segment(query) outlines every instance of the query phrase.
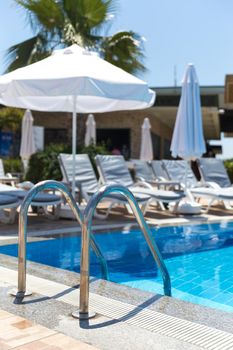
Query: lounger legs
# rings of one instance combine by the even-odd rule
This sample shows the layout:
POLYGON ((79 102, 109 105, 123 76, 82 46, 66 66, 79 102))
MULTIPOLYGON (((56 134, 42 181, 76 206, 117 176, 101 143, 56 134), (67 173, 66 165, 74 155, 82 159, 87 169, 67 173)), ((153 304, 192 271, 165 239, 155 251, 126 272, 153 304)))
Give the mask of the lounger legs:
POLYGON ((117 204, 115 203, 111 203, 108 208, 105 214, 101 214, 97 213, 97 210, 95 210, 95 212, 94 217, 100 219, 104 220, 105 219, 107 218, 110 213, 111 209, 117 204))
POLYGON ((0 210, 0 222, 4 223, 5 224, 11 224, 15 222, 16 214, 16 208, 13 208, 9 209, 9 214, 8 214, 3 210, 5 209, 0 210))
POLYGON ((54 205, 53 206, 52 211, 50 211, 48 210, 48 206, 43 206, 39 207, 41 211, 42 214, 45 214, 46 217, 51 220, 55 220, 59 219, 60 215, 61 203, 60 204, 54 205))
POLYGON ((232 210, 233 208, 230 203, 229 201, 223 201, 223 203, 224 207, 228 210, 232 210))

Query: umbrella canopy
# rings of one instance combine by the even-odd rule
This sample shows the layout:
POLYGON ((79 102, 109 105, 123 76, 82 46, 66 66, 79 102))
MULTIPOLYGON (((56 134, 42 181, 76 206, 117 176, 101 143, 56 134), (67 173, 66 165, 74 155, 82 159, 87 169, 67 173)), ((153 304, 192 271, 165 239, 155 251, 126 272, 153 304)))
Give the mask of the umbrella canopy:
POLYGON ((203 135, 202 118, 199 85, 194 65, 193 64, 189 64, 186 70, 184 78, 182 84, 182 90, 172 139, 171 146, 172 157, 180 157, 188 160, 195 159, 202 156, 201 155, 206 152, 206 149, 203 135))
POLYGON ((149 161, 153 160, 153 151, 151 133, 151 126, 150 122, 148 118, 145 118, 141 129, 141 139, 140 158, 142 160, 149 161))
POLYGON ((28 108, 32 110, 45 111, 63 111, 70 112, 85 113, 106 112, 119 110, 145 108, 153 104, 155 95, 153 91, 148 89, 148 85, 144 82, 109 63, 91 52, 85 50, 76 45, 72 45, 71 47, 60 50, 55 50, 52 55, 38 62, 16 70, 0 77, 0 98, 3 104, 21 108, 28 108))
POLYGON ((30 110, 26 110, 22 120, 21 138, 20 151, 20 156, 22 159, 24 165, 24 169, 27 170, 28 162, 32 154, 36 151, 33 133, 33 118, 30 110))
MULTIPOLYGON (((59 50, 55 50, 52 55, 38 62, 16 70, 0 77, 0 103, 10 106, 41 111, 64 111, 73 113, 72 133, 73 173, 75 175, 76 129, 76 113, 86 113, 105 112, 123 110, 142 109, 150 106, 154 103, 155 93, 149 89, 146 83, 111 64, 102 59, 96 55, 81 48, 77 44, 70 47, 59 50)), ((73 175, 73 193, 75 183, 73 175)))
POLYGON ((85 146, 89 146, 91 144, 96 144, 96 123, 93 114, 89 114, 86 122, 86 126, 85 141, 85 146))

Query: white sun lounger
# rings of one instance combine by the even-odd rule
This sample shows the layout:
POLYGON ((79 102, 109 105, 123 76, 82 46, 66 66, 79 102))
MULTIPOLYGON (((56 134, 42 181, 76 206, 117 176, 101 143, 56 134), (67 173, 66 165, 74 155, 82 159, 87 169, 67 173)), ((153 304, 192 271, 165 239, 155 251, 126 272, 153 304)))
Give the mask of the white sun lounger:
POLYGON ((205 183, 211 184, 214 188, 231 188, 232 184, 225 167, 223 162, 221 159, 213 158, 199 158, 201 159, 197 159, 198 168, 201 175, 202 181, 205 183))
POLYGON ((233 200, 233 188, 229 190, 225 188, 215 187, 216 188, 211 187, 211 183, 207 182, 203 183, 199 183, 196 178, 189 164, 184 160, 163 160, 163 164, 165 167, 170 179, 175 181, 179 181, 184 185, 185 174, 187 165, 187 183, 188 189, 193 196, 198 199, 205 198, 209 200, 207 212, 215 201, 222 201, 224 205, 227 209, 233 209, 229 206, 229 202, 233 200))
POLYGON ((13 185, 11 186, 15 186, 15 184, 19 182, 19 178, 15 176, 14 176, 10 173, 5 173, 4 167, 2 159, 0 159, 0 183, 5 183, 13 185))
POLYGON ((168 180, 164 177, 161 176, 161 172, 159 176, 156 176, 156 175, 152 167, 152 162, 153 162, 156 167, 156 164, 154 163, 158 161, 147 162, 147 161, 136 159, 132 159, 131 163, 132 162, 134 167, 136 179, 140 181, 144 181, 151 184, 153 186, 157 187, 158 189, 161 188, 175 190, 181 190, 181 186, 179 182, 172 181, 168 180))
MULTIPOLYGON (((37 207, 42 208, 45 214, 50 218, 58 218, 59 216, 61 201, 61 197, 57 195, 48 193, 41 192, 36 195, 31 203, 32 208, 33 207, 37 207), (48 206, 52 206, 54 209, 54 211, 52 215, 48 210, 48 206)), ((0 196, 8 196, 14 198, 15 202, 15 205, 17 202, 17 208, 21 203, 27 194, 27 191, 22 190, 8 185, 2 184, 0 184, 0 196)))
POLYGON ((0 194, 0 222, 8 224, 11 223, 15 222, 16 210, 19 205, 19 201, 17 198, 17 197, 5 194, 0 194))
MULTIPOLYGON (((87 202, 92 195, 100 188, 100 184, 97 178, 89 157, 87 154, 76 154, 75 159, 75 181, 76 187, 81 193, 81 197, 87 202)), ((58 157, 64 180, 66 182, 70 185, 72 183, 73 169, 73 157, 71 154, 67 154, 61 153, 58 157)), ((95 214, 96 217, 103 218, 107 217, 111 210, 113 206, 121 204, 125 205, 127 203, 125 199, 122 195, 118 194, 113 194, 108 196, 106 200, 111 203, 105 215, 95 214)), ((138 203, 142 205, 142 211, 146 210, 147 203, 150 197, 148 195, 138 194, 135 196, 138 203)))
MULTIPOLYGON (((163 203, 178 203, 185 195, 181 192, 162 190, 155 189, 149 184, 143 181, 134 183, 134 182, 130 174, 124 159, 123 156, 107 155, 97 155, 95 159, 96 159, 97 168, 99 172, 101 179, 103 183, 118 183, 127 187, 131 190, 133 194, 145 194, 150 195, 151 201, 155 202, 160 205, 161 208, 164 209, 163 203)), ((174 207, 174 212, 176 209, 176 204, 174 207)))

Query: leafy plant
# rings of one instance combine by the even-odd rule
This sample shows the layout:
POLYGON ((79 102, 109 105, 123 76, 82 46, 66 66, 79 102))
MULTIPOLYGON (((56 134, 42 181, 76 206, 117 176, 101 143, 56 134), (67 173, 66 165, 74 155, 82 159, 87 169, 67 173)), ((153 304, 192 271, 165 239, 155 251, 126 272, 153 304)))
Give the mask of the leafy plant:
POLYGON ((233 159, 228 159, 230 160, 226 160, 224 161, 224 165, 228 173, 229 177, 231 181, 232 184, 233 182, 233 159))
POLYGON ((17 158, 13 159, 3 159, 3 161, 5 173, 21 173, 22 171, 22 163, 20 158, 17 158))
POLYGON ((61 153, 68 152, 67 146, 62 144, 51 144, 46 147, 44 151, 37 152, 31 156, 29 163, 29 168, 26 175, 26 180, 36 183, 40 181, 45 180, 51 179, 61 181, 62 177, 58 160, 58 154, 61 153))
POLYGON ((0 109, 0 130, 16 132, 19 132, 21 128, 21 125, 24 112, 23 110, 17 108, 5 107, 0 109))
MULTIPOLYGON (((62 144, 51 144, 46 147, 44 151, 37 152, 31 156, 29 163, 29 168, 26 175, 26 180, 36 183, 43 180, 53 179, 58 181, 62 180, 62 174, 60 168, 59 162, 58 161, 58 157, 59 153, 71 153, 70 147, 66 145, 62 144)), ((104 144, 95 146, 91 145, 87 147, 81 147, 76 153, 87 153, 91 160, 95 170, 96 170, 94 158, 97 154, 107 154, 108 152, 104 144)))

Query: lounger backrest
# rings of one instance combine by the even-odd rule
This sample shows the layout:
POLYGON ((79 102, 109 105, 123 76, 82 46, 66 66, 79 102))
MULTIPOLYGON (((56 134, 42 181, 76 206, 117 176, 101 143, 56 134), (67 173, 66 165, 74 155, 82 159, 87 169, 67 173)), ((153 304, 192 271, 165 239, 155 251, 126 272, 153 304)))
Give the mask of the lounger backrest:
POLYGON ((202 177, 205 182, 213 182, 217 183, 220 187, 227 187, 231 186, 231 182, 228 175, 223 163, 224 162, 220 159, 212 158, 201 158, 197 160, 198 167, 202 177))
POLYGON ((198 182, 189 164, 186 160, 163 160, 163 163, 166 168, 167 171, 171 180, 179 182, 183 184, 185 183, 186 165, 187 167, 187 183, 188 187, 192 187, 197 186, 198 182))
POLYGON ((116 183, 121 184, 127 187, 133 185, 133 181, 124 159, 123 156, 119 155, 97 155, 95 158, 98 170, 100 174, 101 179, 106 183, 116 183))
MULTIPOLYGON (((96 177, 95 173, 90 160, 87 154, 77 154, 75 157, 75 181, 78 187, 80 185, 83 192, 91 191, 96 191, 98 188, 98 181, 96 177)), ((73 170, 73 158, 72 154, 67 154, 61 153, 58 158, 61 166, 62 171, 65 176, 64 180, 70 183, 72 182, 73 170)))
POLYGON ((166 180, 171 180, 167 171, 166 170, 165 166, 161 160, 155 160, 151 161, 151 166, 156 178, 166 180))
POLYGON ((147 182, 151 182, 155 181, 155 177, 153 171, 151 167, 147 162, 147 161, 135 159, 133 159, 132 162, 133 163, 135 172, 136 178, 144 180, 147 182))

